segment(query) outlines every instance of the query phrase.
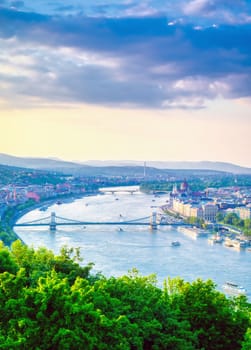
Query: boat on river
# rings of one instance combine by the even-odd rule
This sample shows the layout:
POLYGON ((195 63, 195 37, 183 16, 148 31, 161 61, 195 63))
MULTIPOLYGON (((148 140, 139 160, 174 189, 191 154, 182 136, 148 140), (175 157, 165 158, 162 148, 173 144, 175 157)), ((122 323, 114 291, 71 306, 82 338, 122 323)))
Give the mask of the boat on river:
POLYGON ((214 235, 210 238, 209 239, 210 242, 213 243, 222 243, 224 241, 223 237, 217 234, 215 235, 214 235))
POLYGON ((233 240, 231 238, 227 237, 226 237, 225 241, 224 246, 229 247, 234 247, 233 242, 233 240))
POLYGON ((181 227, 179 228, 180 232, 181 232, 193 238, 206 237, 208 235, 208 231, 195 227, 181 227))
POLYGON ((172 241, 171 244, 171 246, 176 247, 176 246, 180 246, 180 242, 178 241, 172 241))
POLYGON ((225 244, 223 244, 227 247, 233 247, 239 249, 243 249, 247 247, 248 246, 247 242, 242 240, 237 239, 233 239, 227 238, 225 240, 225 244))
POLYGON ((234 296, 245 295, 246 295, 247 292, 245 288, 235 283, 229 282, 225 282, 222 287, 222 288, 226 294, 234 296))
MULTIPOLYGON (((197 238, 196 242, 188 233, 188 237, 180 233, 178 229, 185 226, 172 225, 168 226, 158 226, 158 231, 150 234, 148 219, 140 220, 148 225, 126 225, 123 221, 128 221, 149 216, 151 212, 150 208, 152 197, 147 194, 133 195, 127 193, 120 196, 119 201, 115 201, 115 195, 102 196, 96 193, 93 197, 85 196, 71 204, 65 204, 55 207, 55 199, 48 203, 49 207, 46 212, 41 212, 34 208, 31 213, 26 213, 17 223, 28 222, 34 220, 39 220, 43 217, 47 217, 51 211, 56 211, 56 215, 61 216, 82 222, 82 224, 70 227, 58 226, 58 234, 51 234, 49 228, 37 227, 30 229, 20 226, 14 226, 15 233, 28 245, 33 245, 35 249, 43 246, 57 254, 62 244, 66 243, 81 248, 81 256, 85 257, 85 261, 95 261, 94 273, 101 271, 106 276, 121 274, 126 274, 131 267, 135 266, 147 275, 156 272, 160 286, 167 275, 178 275, 185 279, 194 280, 199 276, 205 279, 212 278, 223 293, 222 286, 228 280, 236 282, 247 289, 247 295, 250 301, 251 281, 247 276, 251 260, 251 245, 246 248, 246 253, 233 250, 237 248, 226 248, 220 244, 214 245, 214 249, 210 249, 207 243, 207 238, 197 238), (87 222, 99 222, 113 220, 115 225, 88 225, 87 222), (180 246, 171 246, 171 241, 180 241, 180 246), (117 231, 120 226, 124 231, 117 231), (122 214, 123 218, 118 217, 122 214)), ((42 202, 41 206, 46 205, 42 202)))
POLYGON ((48 206, 44 206, 38 209, 41 211, 46 211, 48 208, 48 206))
POLYGON ((240 249, 242 248, 243 249, 247 247, 247 243, 245 241, 241 240, 235 240, 234 243, 234 247, 240 249))

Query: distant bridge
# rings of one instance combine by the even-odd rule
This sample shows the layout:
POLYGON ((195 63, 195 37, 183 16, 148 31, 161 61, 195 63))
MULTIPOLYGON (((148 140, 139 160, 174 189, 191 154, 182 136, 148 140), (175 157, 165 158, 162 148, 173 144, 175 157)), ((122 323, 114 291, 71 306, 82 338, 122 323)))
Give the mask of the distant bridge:
POLYGON ((153 230, 157 229, 158 225, 163 226, 177 226, 188 225, 181 222, 157 222, 157 217, 156 212, 153 212, 151 216, 131 220, 121 221, 95 221, 93 222, 89 221, 85 221, 75 220, 58 216, 53 211, 50 216, 26 222, 17 223, 13 226, 18 227, 30 227, 49 226, 51 231, 55 231, 57 226, 74 226, 78 225, 82 226, 97 225, 114 225, 118 226, 125 225, 148 226, 153 230), (142 220, 148 220, 147 222, 145 221, 142 222, 142 220))
POLYGON ((99 192, 108 194, 108 193, 112 194, 121 193, 128 193, 132 194, 136 193, 140 193, 139 189, 133 188, 135 189, 130 188, 126 189, 120 189, 122 188, 118 189, 114 188, 115 189, 109 188, 102 188, 104 189, 99 189, 99 192))

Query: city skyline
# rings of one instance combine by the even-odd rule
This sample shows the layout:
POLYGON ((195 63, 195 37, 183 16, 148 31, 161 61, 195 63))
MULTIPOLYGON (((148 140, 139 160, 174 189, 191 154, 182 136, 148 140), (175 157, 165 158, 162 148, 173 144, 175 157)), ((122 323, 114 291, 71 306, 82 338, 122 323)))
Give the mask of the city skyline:
POLYGON ((6 0, 0 3, 0 20, 3 24, 0 29, 0 124, 2 133, 0 141, 0 152, 23 157, 52 157, 75 161, 99 160, 182 161, 221 161, 251 167, 249 151, 251 147, 251 88, 251 3, 243 0, 236 5, 234 1, 198 0, 182 1, 117 1, 95 0, 86 5, 77 0, 68 1, 66 5, 62 5, 62 1, 56 0, 50 3, 6 0))

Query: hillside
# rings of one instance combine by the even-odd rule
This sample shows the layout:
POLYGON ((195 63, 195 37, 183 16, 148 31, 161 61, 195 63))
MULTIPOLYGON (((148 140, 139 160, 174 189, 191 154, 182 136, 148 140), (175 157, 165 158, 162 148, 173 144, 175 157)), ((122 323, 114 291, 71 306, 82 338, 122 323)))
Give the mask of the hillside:
MULTIPOLYGON (((236 174, 251 174, 251 168, 243 167, 231 163, 223 162, 199 161, 201 162, 183 161, 147 161, 146 164, 147 168, 152 167, 159 169, 180 170, 211 170, 215 171, 226 172, 236 174)), ((144 161, 133 161, 127 160, 129 161, 87 161, 82 164, 93 166, 103 166, 101 167, 110 166, 144 166, 144 161)))
POLYGON ((83 166, 80 164, 53 159, 47 158, 37 158, 21 157, 17 157, 1 153, 0 154, 0 164, 18 167, 37 169, 52 169, 56 170, 60 169, 64 169, 79 168, 83 166))
MULTIPOLYGON (((77 175, 94 176, 143 176, 144 172, 144 162, 136 161, 90 161, 79 163, 47 158, 33 158, 17 157, 5 154, 0 154, 0 164, 11 166, 44 170, 55 171, 77 175)), ((224 172, 236 174, 251 174, 251 168, 242 167, 234 164, 221 162, 211 162, 207 161, 197 162, 168 162, 148 161, 146 164, 146 172, 148 176, 160 176, 182 171, 199 174, 203 174, 212 172, 224 172)))
POLYGON ((16 240, 9 249, 0 244, 0 271, 1 293, 0 305, 1 317, 0 339, 1 349, 29 349, 92 350, 96 349, 111 350, 154 350, 174 349, 179 350, 193 350, 197 349, 218 350, 226 349, 241 350, 250 349, 250 333, 248 328, 250 323, 250 307, 245 298, 231 300, 216 290, 213 282, 199 279, 190 283, 179 278, 167 279, 163 289, 158 287, 155 275, 143 276, 135 269, 124 276, 107 278, 100 274, 95 275, 91 273, 92 263, 80 265, 80 252, 78 248, 61 248, 60 255, 55 256, 52 252, 42 247, 37 250, 27 247, 16 240))

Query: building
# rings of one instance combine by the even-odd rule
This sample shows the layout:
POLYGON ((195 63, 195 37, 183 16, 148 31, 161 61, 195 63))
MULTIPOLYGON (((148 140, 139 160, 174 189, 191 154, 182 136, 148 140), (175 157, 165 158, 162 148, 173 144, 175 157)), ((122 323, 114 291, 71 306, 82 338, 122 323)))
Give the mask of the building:
POLYGON ((216 221, 216 215, 218 211, 218 206, 212 203, 208 203, 203 205, 202 206, 203 214, 203 218, 205 221, 214 222, 216 221))
POLYGON ((246 219, 251 219, 251 207, 245 206, 247 207, 242 207, 236 208, 235 212, 240 218, 241 219, 245 220, 246 219))
POLYGON ((204 221, 215 222, 216 220, 216 215, 218 211, 218 206, 212 203, 198 204, 196 204, 196 205, 191 202, 185 201, 180 200, 182 199, 174 198, 172 204, 172 209, 176 212, 183 216, 188 217, 194 217, 202 219, 206 220, 204 221))
POLYGON ((190 209, 190 215, 191 217, 195 217, 201 219, 203 219, 203 211, 202 207, 197 205, 198 206, 194 206, 192 205, 190 209))

